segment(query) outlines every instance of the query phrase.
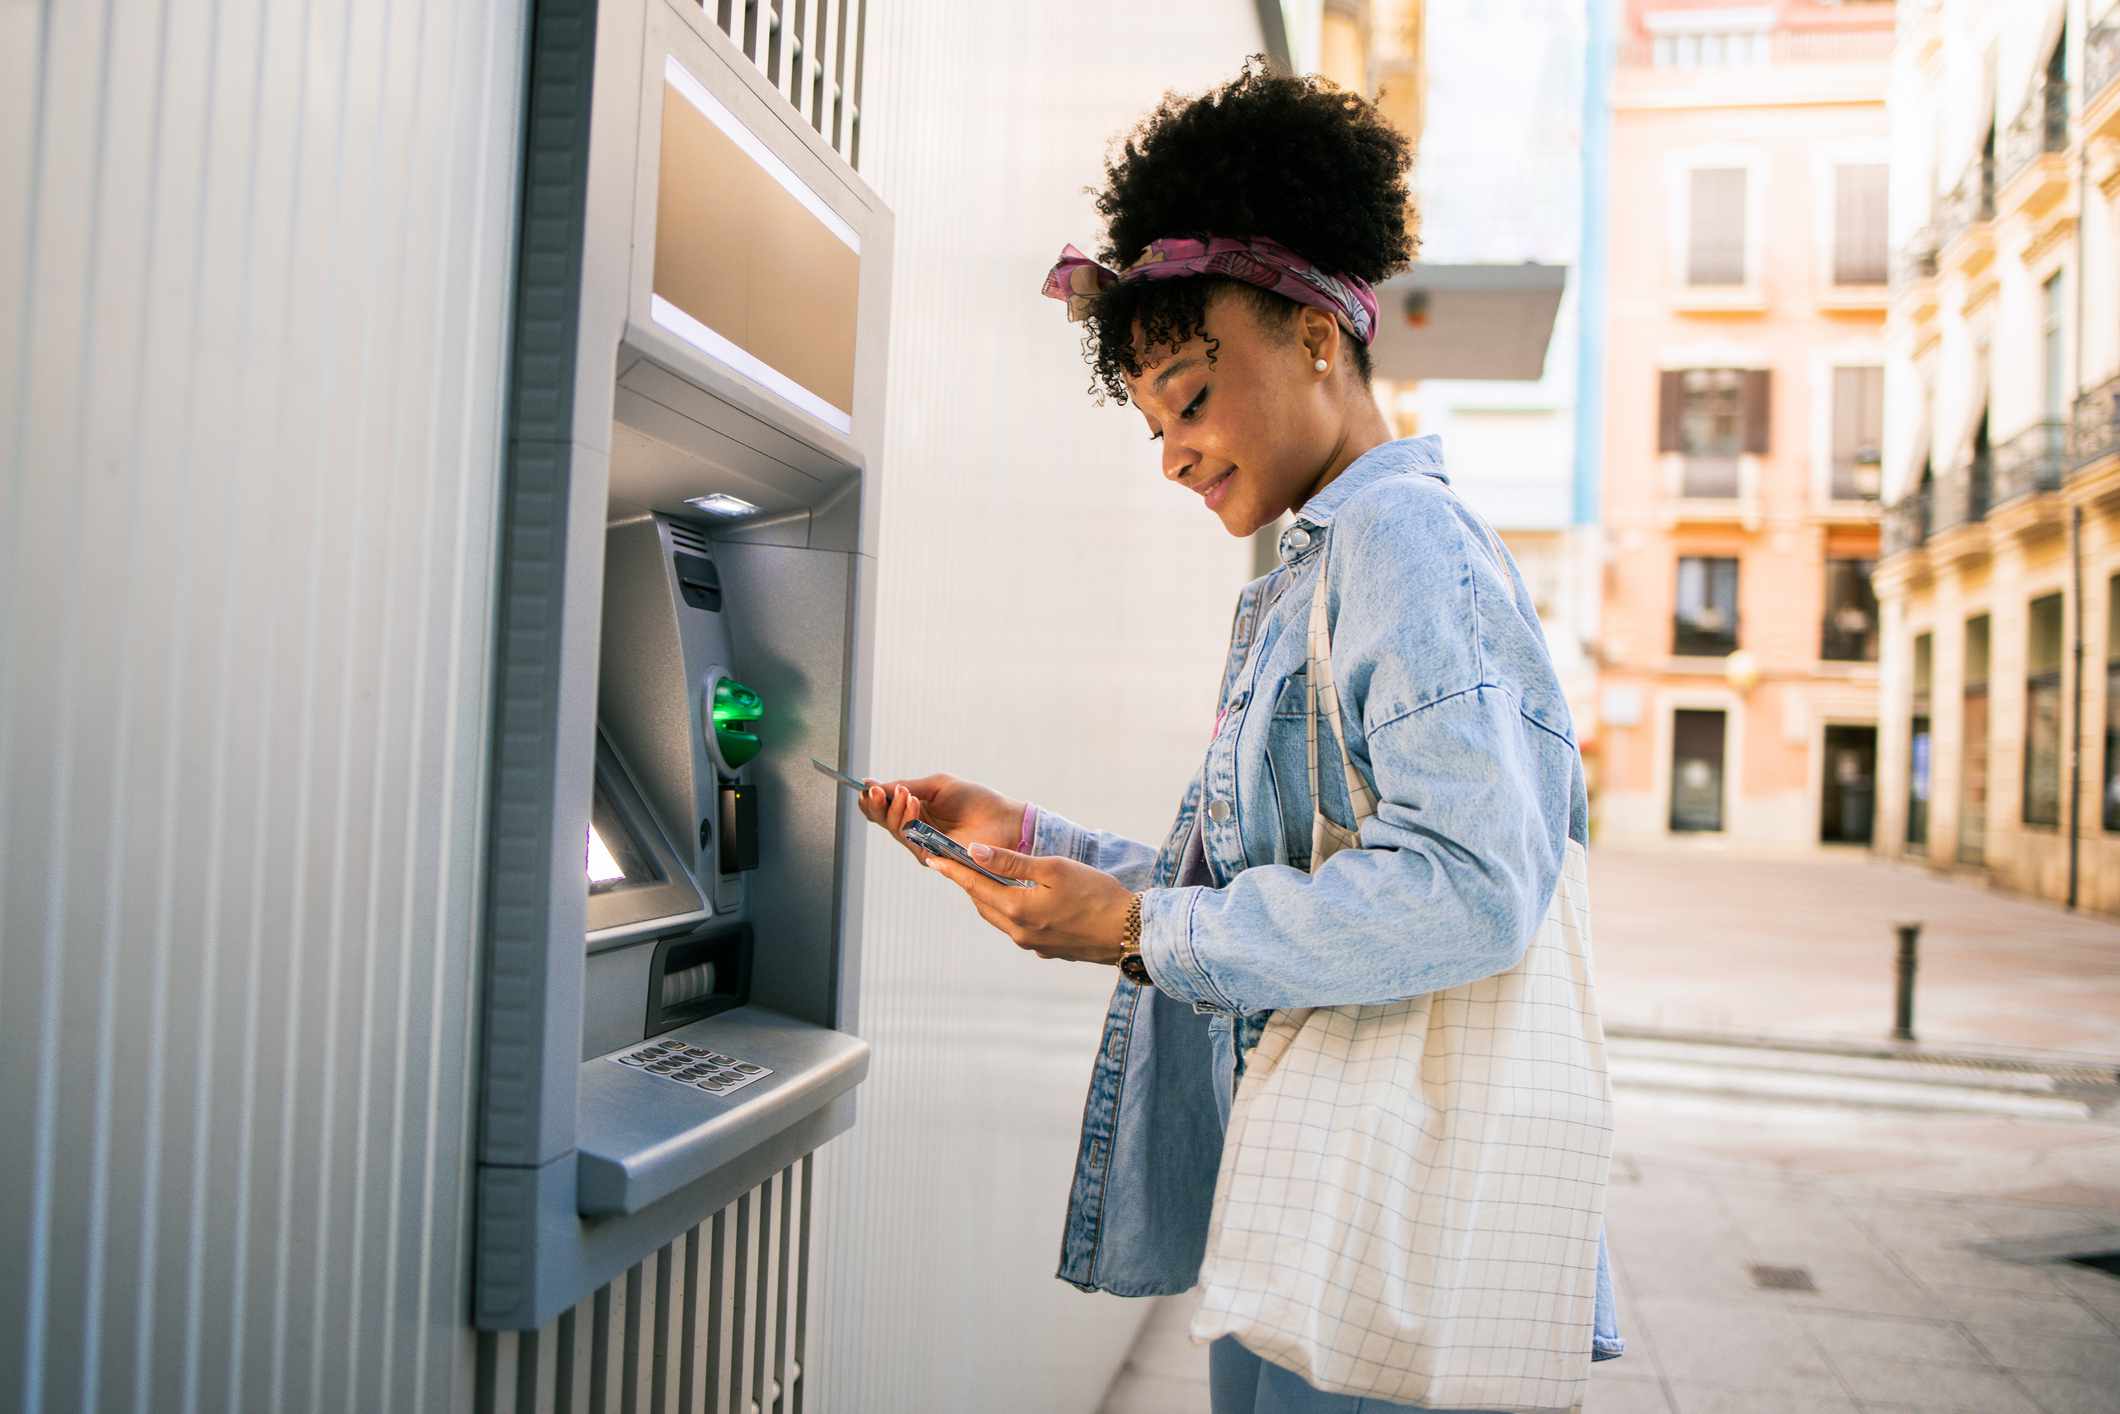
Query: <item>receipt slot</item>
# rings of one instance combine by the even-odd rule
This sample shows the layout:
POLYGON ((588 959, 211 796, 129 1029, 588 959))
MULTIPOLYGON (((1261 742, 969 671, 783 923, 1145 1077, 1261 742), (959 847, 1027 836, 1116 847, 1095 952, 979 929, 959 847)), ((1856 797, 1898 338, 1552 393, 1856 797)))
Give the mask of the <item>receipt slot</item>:
POLYGON ((858 972, 858 912, 844 864, 861 822, 807 758, 864 762, 874 505, 869 469, 880 441, 891 219, 877 198, 705 15, 683 0, 540 3, 532 33, 503 502, 481 1029, 474 1319, 483 1329, 535 1329, 851 1126, 869 1048, 847 1030, 858 972))

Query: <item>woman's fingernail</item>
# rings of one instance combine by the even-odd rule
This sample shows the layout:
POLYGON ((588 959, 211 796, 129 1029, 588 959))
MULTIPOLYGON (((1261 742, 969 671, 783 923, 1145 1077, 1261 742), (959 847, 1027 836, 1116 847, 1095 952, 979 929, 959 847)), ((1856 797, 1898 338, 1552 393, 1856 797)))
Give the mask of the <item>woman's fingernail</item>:
POLYGON ((935 856, 929 855, 922 860, 925 867, 933 868, 938 866, 939 862, 935 856))
POLYGON ((991 857, 992 851, 991 847, 983 843, 976 842, 969 845, 969 851, 975 859, 985 862, 991 857))

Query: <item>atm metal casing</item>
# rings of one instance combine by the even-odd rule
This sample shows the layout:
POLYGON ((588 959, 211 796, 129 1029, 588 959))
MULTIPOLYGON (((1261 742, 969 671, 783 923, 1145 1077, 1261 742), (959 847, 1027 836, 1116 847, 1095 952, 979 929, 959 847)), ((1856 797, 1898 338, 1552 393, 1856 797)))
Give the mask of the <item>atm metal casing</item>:
POLYGON ((892 219, 879 200, 696 6, 678 0, 541 3, 532 35, 502 520, 482 1006, 474 1319, 483 1329, 534 1329, 741 1194, 849 1127, 869 1048, 845 1029, 859 978, 849 857, 860 819, 807 760, 864 761, 875 510, 871 460, 881 441, 892 219), (692 1095, 609 1057, 658 1032, 759 1061, 771 1075, 729 1096, 692 1095), (763 696, 762 752, 734 773, 711 760, 702 674, 718 666, 763 696), (642 880, 622 879, 592 897, 584 866, 593 803, 606 822, 623 818, 642 880), (729 779, 756 809, 755 867, 723 850, 722 802, 729 779), (711 626, 687 608, 673 553, 711 562, 722 606, 711 626), (720 492, 752 504, 755 514, 718 522, 691 502, 720 492), (711 994, 686 990, 706 958, 717 960, 711 994), (662 977, 692 969, 659 1011, 662 977))

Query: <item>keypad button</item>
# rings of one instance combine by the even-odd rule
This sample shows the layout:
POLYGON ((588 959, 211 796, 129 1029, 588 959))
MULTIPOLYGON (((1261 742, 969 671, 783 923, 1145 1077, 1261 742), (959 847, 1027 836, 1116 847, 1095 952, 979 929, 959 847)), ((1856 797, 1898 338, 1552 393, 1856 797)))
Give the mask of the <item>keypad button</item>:
POLYGON ((744 1062, 735 1062, 733 1068, 741 1073, 749 1075, 761 1073, 763 1068, 755 1064, 744 1062))

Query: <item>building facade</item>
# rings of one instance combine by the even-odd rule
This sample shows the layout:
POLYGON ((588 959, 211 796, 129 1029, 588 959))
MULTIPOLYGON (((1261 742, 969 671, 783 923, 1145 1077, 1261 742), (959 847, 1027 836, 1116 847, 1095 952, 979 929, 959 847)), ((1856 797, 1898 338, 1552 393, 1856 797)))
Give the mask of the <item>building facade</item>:
POLYGON ((1884 628, 1880 848, 2032 894, 2120 913, 2120 294, 2120 9, 2106 0, 1927 0, 1903 4, 1890 91, 1894 277, 1888 333, 1885 554, 1874 579, 1884 628))
POLYGON ((1887 263, 1887 87, 1894 15, 1890 4, 1771 3, 1740 7, 1627 0, 1612 83, 1609 297, 1605 395, 1599 789, 1593 802, 1594 829, 1605 842, 1722 842, 1772 850, 1871 842, 1875 822, 1878 635, 1870 582, 1877 552, 1887 263))
POLYGON ((1533 595, 1555 666, 1586 748, 1594 733, 1596 590, 1594 528, 1573 526, 1578 282, 1573 269, 1581 233, 1580 107, 1584 75, 1586 10, 1580 0, 1427 0, 1423 41, 1429 105, 1415 174, 1425 262, 1506 265, 1534 262, 1568 273, 1538 376, 1519 379, 1428 378, 1383 394, 1398 429, 1441 435, 1456 491, 1494 526, 1510 549, 1533 595), (1518 63, 1497 67, 1491 55, 1519 55, 1518 63))

